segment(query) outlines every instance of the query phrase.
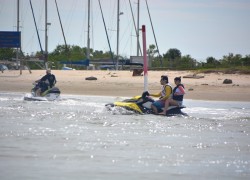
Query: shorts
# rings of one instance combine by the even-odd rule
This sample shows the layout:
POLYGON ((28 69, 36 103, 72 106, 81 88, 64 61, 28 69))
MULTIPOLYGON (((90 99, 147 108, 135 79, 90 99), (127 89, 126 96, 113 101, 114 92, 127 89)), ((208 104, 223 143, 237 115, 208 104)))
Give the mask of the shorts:
POLYGON ((175 100, 178 104, 179 107, 183 105, 183 101, 177 101, 175 100))
POLYGON ((157 101, 156 101, 153 103, 151 104, 153 105, 159 110, 160 110, 165 107, 165 101, 159 100, 157 101))

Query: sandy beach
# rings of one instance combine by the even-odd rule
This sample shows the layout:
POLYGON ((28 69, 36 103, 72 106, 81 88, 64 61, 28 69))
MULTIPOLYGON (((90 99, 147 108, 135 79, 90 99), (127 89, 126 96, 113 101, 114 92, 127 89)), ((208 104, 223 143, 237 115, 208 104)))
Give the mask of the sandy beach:
MULTIPOLYGON (((185 98, 188 99, 200 100, 231 101, 250 101, 250 75, 230 74, 215 73, 205 74, 197 74, 200 76, 204 76, 204 78, 197 79, 193 78, 183 78, 183 76, 191 75, 194 73, 190 71, 148 71, 148 91, 155 94, 161 90, 161 86, 159 81, 161 75, 168 75, 170 83, 174 88, 174 78, 178 76, 182 76, 182 82, 185 86, 186 92, 185 98), (231 79, 233 84, 223 84, 224 79, 231 79)), ((52 73, 56 76, 57 80, 56 86, 60 89, 62 94, 88 95, 105 96, 130 97, 141 94, 144 89, 144 76, 132 76, 133 72, 129 71, 81 71, 75 70, 71 71, 63 70, 52 70, 52 73), (98 79, 90 81, 84 79, 92 76, 98 79)), ((45 70, 32 70, 31 73, 27 70, 23 70, 21 76, 19 71, 10 70, 0 73, 0 92, 30 92, 33 82, 45 75, 45 70)))

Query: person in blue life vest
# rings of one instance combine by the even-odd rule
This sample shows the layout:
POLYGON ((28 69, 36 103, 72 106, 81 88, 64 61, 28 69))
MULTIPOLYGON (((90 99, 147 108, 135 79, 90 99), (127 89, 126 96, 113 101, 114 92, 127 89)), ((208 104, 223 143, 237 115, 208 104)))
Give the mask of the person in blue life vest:
POLYGON ((182 106, 183 102, 183 98, 185 93, 185 89, 183 84, 181 84, 181 77, 176 77, 174 80, 176 86, 173 90, 172 98, 167 99, 165 103, 165 106, 163 112, 159 113, 161 115, 166 115, 168 107, 171 105, 174 106, 178 106, 178 107, 182 106))
POLYGON ((45 75, 40 79, 34 82, 38 83, 38 89, 36 90, 36 94, 37 96, 41 96, 41 92, 42 93, 50 88, 52 88, 56 83, 56 79, 55 75, 51 74, 51 70, 49 69, 46 70, 46 75, 45 75))
POLYGON ((162 90, 159 93, 155 94, 149 94, 149 96, 158 97, 160 97, 159 100, 158 100, 153 103, 152 103, 151 107, 154 113, 157 114, 158 114, 159 111, 164 107, 165 107, 165 103, 168 98, 170 98, 170 97, 172 93, 172 89, 171 85, 170 85, 168 80, 168 76, 164 75, 162 77, 161 75, 161 79, 160 82, 162 86, 162 90))

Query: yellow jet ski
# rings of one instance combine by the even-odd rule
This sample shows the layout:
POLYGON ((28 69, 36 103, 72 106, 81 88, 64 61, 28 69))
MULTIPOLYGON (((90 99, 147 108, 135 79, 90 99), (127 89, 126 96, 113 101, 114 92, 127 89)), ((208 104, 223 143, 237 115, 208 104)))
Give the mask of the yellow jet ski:
MULTIPOLYGON (((122 101, 118 101, 113 103, 106 104, 107 109, 110 110, 114 107, 121 107, 127 110, 132 111, 138 114, 153 114, 153 109, 152 111, 151 105, 154 101, 154 99, 149 96, 147 96, 147 93, 143 93, 142 96, 137 96, 133 97, 130 99, 126 99, 122 101)), ((166 116, 183 115, 187 116, 188 115, 180 110, 186 107, 184 106, 179 106, 181 107, 175 106, 170 106, 167 111, 166 116)), ((162 110, 163 109, 159 110, 162 111, 162 110)))

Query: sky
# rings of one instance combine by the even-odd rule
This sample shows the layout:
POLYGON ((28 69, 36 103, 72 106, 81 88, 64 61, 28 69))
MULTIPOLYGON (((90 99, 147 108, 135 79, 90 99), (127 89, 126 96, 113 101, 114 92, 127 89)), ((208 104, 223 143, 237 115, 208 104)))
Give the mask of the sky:
MULTIPOLYGON (((250 0, 151 0, 147 0, 154 31, 160 54, 164 54, 171 48, 176 48, 180 50, 183 56, 189 55, 198 61, 205 61, 209 57, 213 57, 219 60, 230 53, 239 54, 243 56, 250 55, 250 0)), ((76 45, 83 47, 87 47, 87 40, 88 0, 57 0, 60 15, 66 39, 68 45, 76 45)), ((119 16, 120 20, 119 41, 119 54, 128 57, 136 55, 137 49, 136 35, 129 0, 120 0, 120 11, 123 14, 119 16)), ((29 0, 20 0, 20 28, 22 39, 22 50, 27 54, 31 54, 40 50, 38 39, 30 5, 29 0)), ((105 31, 98 0, 91 0, 90 17, 90 47, 96 50, 110 51, 105 31)), ((112 51, 116 54, 117 50, 117 8, 118 0, 100 0, 104 16, 104 18, 112 51)), ((48 27, 48 51, 51 52, 55 49, 57 45, 64 45, 64 40, 54 0, 48 0, 48 23, 52 23, 48 27)), ((0 0, 0 31, 17 31, 17 0, 0 0)), ((35 17, 43 50, 45 49, 45 0, 32 0, 35 17)), ((151 43, 156 45, 145 0, 139 0, 140 4, 139 19, 140 29, 142 25, 146 25, 146 40, 147 48, 151 43)), ((137 16, 138 0, 131 0, 132 9, 137 25, 137 16)), ((142 35, 140 31, 140 42, 142 42, 142 35)))

